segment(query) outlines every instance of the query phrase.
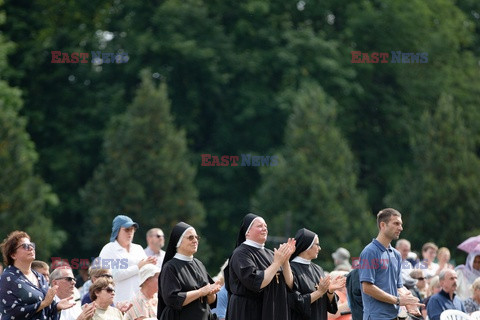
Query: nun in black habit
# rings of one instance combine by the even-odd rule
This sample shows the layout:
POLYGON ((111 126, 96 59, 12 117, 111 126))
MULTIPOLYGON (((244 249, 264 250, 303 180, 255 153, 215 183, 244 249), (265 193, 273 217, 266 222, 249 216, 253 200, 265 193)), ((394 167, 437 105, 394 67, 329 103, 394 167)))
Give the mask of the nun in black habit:
POLYGON ((287 287, 291 288, 293 284, 293 278, 288 259, 295 249, 295 242, 292 238, 273 251, 264 247, 268 233, 267 225, 262 217, 249 213, 244 218, 239 232, 235 249, 224 272, 226 286, 229 293, 229 300, 226 319, 231 320, 289 320, 289 313, 287 299, 287 287))
POLYGON ((194 228, 184 222, 180 222, 172 230, 159 279, 158 303, 157 318, 161 320, 205 320, 212 319, 212 315, 210 311, 210 307, 215 307, 216 303, 216 294, 220 289, 220 285, 214 282, 207 272, 203 264, 192 256, 197 252, 199 239, 194 228))
POLYGON ((340 277, 333 279, 325 277, 323 269, 310 261, 316 259, 320 250, 319 239, 317 235, 308 229, 303 228, 298 231, 295 236, 296 244, 296 249, 290 258, 290 263, 294 280, 293 289, 289 294, 288 300, 292 320, 306 319, 327 320, 327 311, 333 314, 337 313, 337 302, 338 298, 334 291, 345 285, 345 277, 340 277))

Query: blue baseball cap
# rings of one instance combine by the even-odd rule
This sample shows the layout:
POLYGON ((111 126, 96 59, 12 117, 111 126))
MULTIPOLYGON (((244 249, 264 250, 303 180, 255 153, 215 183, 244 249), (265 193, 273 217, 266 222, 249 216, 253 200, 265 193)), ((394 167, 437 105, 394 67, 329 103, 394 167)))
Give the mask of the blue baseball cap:
POLYGON ((110 239, 110 242, 114 242, 116 239, 118 235, 118 233, 121 227, 128 228, 132 226, 135 226, 138 230, 139 226, 138 223, 134 222, 130 217, 123 215, 117 215, 113 220, 112 227, 112 231, 110 239))

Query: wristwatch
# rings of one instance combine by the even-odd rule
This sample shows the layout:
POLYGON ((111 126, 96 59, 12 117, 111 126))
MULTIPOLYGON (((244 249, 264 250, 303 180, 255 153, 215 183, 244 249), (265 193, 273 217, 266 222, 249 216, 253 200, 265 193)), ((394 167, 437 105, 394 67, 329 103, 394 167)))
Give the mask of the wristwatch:
POLYGON ((397 295, 396 299, 396 303, 394 303, 398 306, 400 306, 400 299, 397 295))

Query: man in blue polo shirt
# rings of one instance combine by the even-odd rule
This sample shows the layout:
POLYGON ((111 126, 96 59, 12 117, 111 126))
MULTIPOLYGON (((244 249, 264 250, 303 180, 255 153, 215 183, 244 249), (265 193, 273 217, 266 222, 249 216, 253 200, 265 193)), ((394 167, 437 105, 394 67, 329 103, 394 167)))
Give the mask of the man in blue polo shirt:
POLYGON ((377 215, 377 224, 379 231, 377 238, 365 247, 360 256, 359 273, 359 279, 362 285, 362 298, 364 309, 363 320, 388 320, 397 319, 400 306, 406 306, 409 311, 417 315, 421 315, 416 307, 421 305, 418 298, 412 296, 411 294, 403 285, 401 274, 402 264, 402 259, 400 253, 390 245, 391 241, 398 239, 400 234, 403 229, 401 215, 396 209, 388 208, 380 211, 377 215))
POLYGON ((446 270, 442 270, 439 275, 440 285, 442 287, 441 291, 436 294, 432 295, 427 305, 427 312, 429 319, 434 320, 439 320, 442 312, 448 309, 455 309, 466 313, 463 302, 455 295, 455 291, 457 288, 457 275, 455 271, 450 269, 446 270))

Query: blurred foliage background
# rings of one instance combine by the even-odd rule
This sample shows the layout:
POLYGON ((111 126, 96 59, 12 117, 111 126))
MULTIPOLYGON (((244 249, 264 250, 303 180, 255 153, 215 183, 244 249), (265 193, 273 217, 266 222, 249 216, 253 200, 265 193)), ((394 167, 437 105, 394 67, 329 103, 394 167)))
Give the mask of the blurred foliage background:
POLYGON ((465 255, 454 248, 468 236, 480 234, 480 4, 477 0, 326 0, 322 1, 248 0, 100 0, 96 1, 0 0, 0 235, 3 239, 12 230, 25 229, 38 244, 37 257, 49 261, 51 256, 66 258, 94 258, 109 238, 113 216, 123 212, 141 224, 134 241, 145 245, 145 232, 151 227, 162 227, 167 235, 175 223, 183 219, 195 226, 203 238, 198 256, 214 275, 233 248, 241 218, 250 211, 264 216, 269 226, 272 247, 304 226, 318 233, 323 250, 318 261, 327 269, 332 266, 330 254, 339 246, 347 247, 355 257, 376 234, 375 215, 383 207, 395 207, 404 214, 404 237, 411 240, 414 251, 429 240, 450 248, 457 263, 463 263, 465 255), (278 167, 201 167, 201 154, 236 155, 278 155, 278 167), (428 52, 428 64, 351 64, 351 52, 428 52), (91 53, 87 63, 53 64, 51 51, 91 53), (128 53, 127 64, 92 63, 92 51, 128 53))

